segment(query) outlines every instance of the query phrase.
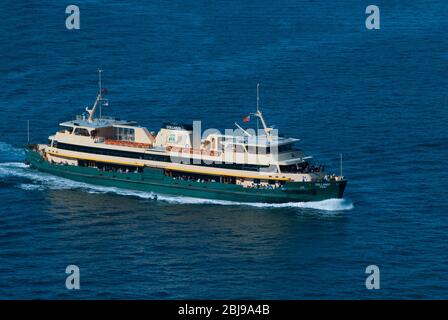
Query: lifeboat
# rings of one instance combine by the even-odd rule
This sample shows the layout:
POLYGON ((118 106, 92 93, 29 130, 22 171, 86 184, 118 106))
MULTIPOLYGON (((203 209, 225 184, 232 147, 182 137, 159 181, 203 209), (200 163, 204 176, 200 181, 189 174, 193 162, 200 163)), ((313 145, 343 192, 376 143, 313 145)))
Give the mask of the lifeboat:
POLYGON ((217 156, 219 156, 220 153, 216 151, 210 150, 197 149, 189 148, 185 148, 169 146, 165 148, 167 149, 166 150, 170 152, 175 152, 184 154, 188 154, 193 155, 193 154, 198 155, 217 156))
POLYGON ((112 145, 123 146, 127 147, 140 148, 147 149, 151 147, 152 146, 151 144, 132 142, 133 141, 114 140, 110 139, 106 139, 105 142, 105 144, 112 145))

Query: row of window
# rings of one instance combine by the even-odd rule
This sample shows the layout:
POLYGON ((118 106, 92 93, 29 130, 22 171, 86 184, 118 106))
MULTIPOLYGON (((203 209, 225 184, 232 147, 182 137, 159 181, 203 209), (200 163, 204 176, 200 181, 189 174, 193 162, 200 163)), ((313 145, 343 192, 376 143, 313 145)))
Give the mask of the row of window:
POLYGON ((55 141, 53 143, 53 147, 66 150, 81 152, 94 154, 98 154, 112 156, 121 157, 150 160, 157 161, 170 162, 170 157, 165 155, 147 154, 135 152, 118 150, 110 149, 99 148, 84 146, 63 143, 59 143, 55 141))
MULTIPOLYGON (((53 141, 53 147, 66 150, 88 153, 129 158, 149 160, 156 161, 168 162, 172 162, 170 156, 165 155, 149 154, 127 151, 100 148, 76 145, 64 143, 53 141)), ((202 159, 200 164, 196 164, 191 159, 190 164, 199 165, 210 167, 239 170, 257 171, 261 168, 267 168, 270 166, 265 166, 250 164, 222 163, 205 163, 202 159)))
MULTIPOLYGON (((271 147, 267 147, 257 146, 259 147, 253 146, 248 146, 250 147, 246 147, 250 153, 259 154, 271 154, 271 147)), ((285 145, 281 145, 277 147, 277 150, 274 149, 276 148, 272 148, 272 151, 274 151, 277 153, 281 153, 289 151, 293 150, 292 149, 292 144, 287 144, 285 145)), ((235 145, 236 149, 237 150, 241 152, 243 151, 243 147, 239 145, 235 145)), ((229 145, 230 148, 233 148, 233 145, 229 145)))
POLYGON ((131 128, 127 128, 117 127, 115 129, 115 138, 116 140, 135 141, 135 130, 131 128))
MULTIPOLYGON (((117 140, 134 141, 135 141, 135 130, 132 128, 114 127, 114 130, 113 139, 117 140)), ((90 132, 85 128, 77 128, 73 131, 73 127, 64 127, 58 132, 67 132, 71 134, 72 133, 72 131, 74 135, 85 136, 91 136, 90 132)), ((97 136, 97 130, 92 130, 92 136, 97 136)))

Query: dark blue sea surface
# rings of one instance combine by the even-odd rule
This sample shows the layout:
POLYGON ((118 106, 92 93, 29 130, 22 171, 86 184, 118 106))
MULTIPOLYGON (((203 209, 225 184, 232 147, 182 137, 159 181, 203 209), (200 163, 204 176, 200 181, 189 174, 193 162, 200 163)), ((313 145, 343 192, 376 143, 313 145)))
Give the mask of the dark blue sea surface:
POLYGON ((201 298, 316 299, 448 298, 448 206, 447 202, 448 119, 448 1, 374 1, 381 9, 381 30, 365 29, 365 8, 371 1, 251 1, 75 1, 81 11, 81 30, 65 29, 65 1, 48 1, 10 1, 2 3, 0 19, 0 299, 60 298, 65 299, 107 298, 156 299, 201 298), (93 103, 97 90, 97 68, 103 68, 110 106, 103 113, 136 121, 156 131, 164 121, 189 122, 202 119, 204 128, 231 128, 256 107, 256 83, 260 83, 260 104, 268 123, 276 126, 283 134, 301 139, 298 145, 331 170, 339 173, 339 153, 343 153, 343 171, 349 182, 343 200, 279 205, 227 203, 160 195, 156 201, 153 194, 86 185, 38 173, 22 164, 27 120, 30 120, 32 142, 43 142, 57 130, 59 122, 71 119, 93 103), (65 289, 65 267, 73 263, 81 268, 81 290, 65 289), (381 269, 381 290, 367 290, 365 268, 373 264, 381 269))

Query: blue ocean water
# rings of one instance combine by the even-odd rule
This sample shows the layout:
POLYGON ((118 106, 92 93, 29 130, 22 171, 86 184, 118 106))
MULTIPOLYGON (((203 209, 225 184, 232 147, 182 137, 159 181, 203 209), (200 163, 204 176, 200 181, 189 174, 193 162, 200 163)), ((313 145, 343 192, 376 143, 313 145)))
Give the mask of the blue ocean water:
POLYGON ((374 1, 381 9, 381 30, 367 30, 364 25, 366 1, 333 1, 118 1, 75 1, 81 12, 81 30, 65 29, 65 8, 69 3, 54 1, 11 1, 3 4, 0 13, 0 299, 60 298, 65 299, 107 298, 165 299, 196 298, 319 299, 448 298, 447 135, 448 5, 446 1, 417 0, 405 5, 402 1, 374 1), (32 142, 44 142, 60 123, 79 113, 95 99, 98 67, 104 69, 104 81, 111 104, 104 113, 136 121, 157 131, 163 121, 203 120, 203 127, 229 128, 256 107, 256 84, 261 82, 261 106, 268 121, 285 134, 302 139, 298 145, 334 171, 339 172, 339 153, 344 155, 344 174, 349 180, 344 199, 308 204, 274 205, 226 203, 160 195, 155 202, 152 194, 85 185, 35 172, 23 165, 22 145, 26 142, 26 120, 30 120, 32 142), (68 291, 65 287, 65 267, 71 263, 81 267, 81 290, 68 291), (381 290, 367 290, 365 268, 374 263, 381 271, 381 290))

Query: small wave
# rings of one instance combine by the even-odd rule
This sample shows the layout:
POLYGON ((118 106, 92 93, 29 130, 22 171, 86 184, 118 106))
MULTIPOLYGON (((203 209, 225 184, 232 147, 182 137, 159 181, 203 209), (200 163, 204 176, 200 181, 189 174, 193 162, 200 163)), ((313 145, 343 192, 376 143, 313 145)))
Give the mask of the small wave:
POLYGON ((62 179, 48 174, 42 173, 35 171, 29 170, 29 166, 19 162, 9 162, 7 163, 0 163, 0 177, 17 177, 26 179, 35 182, 51 186, 51 185, 57 188, 68 189, 71 187, 66 186, 67 179, 62 179))
POLYGON ((43 186, 34 184, 19 184, 18 187, 24 190, 36 190, 41 191, 45 189, 43 186))
POLYGON ((114 194, 124 196, 131 196, 143 199, 155 199, 175 204, 199 204, 228 205, 232 206, 239 205, 249 206, 261 208, 298 208, 313 209, 327 211, 337 211, 350 210, 354 207, 352 202, 346 199, 330 199, 321 201, 303 202, 295 202, 275 204, 265 203, 259 203, 239 202, 177 196, 173 196, 162 194, 158 194, 151 192, 138 191, 118 188, 93 185, 86 183, 71 180, 36 171, 30 170, 28 166, 22 163, 16 162, 10 162, 8 163, 0 163, 0 176, 12 176, 27 179, 35 183, 34 184, 24 183, 19 185, 20 188, 27 190, 42 190, 46 189, 55 190, 71 189, 76 190, 82 190, 91 194, 114 194))
POLYGON ((29 166, 24 163, 20 162, 2 162, 4 163, 0 163, 0 168, 28 168, 29 166))

